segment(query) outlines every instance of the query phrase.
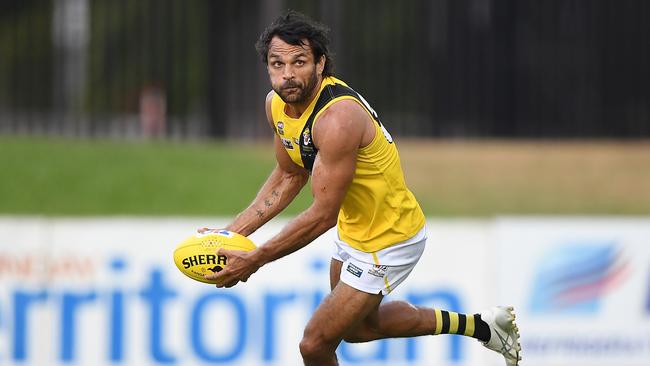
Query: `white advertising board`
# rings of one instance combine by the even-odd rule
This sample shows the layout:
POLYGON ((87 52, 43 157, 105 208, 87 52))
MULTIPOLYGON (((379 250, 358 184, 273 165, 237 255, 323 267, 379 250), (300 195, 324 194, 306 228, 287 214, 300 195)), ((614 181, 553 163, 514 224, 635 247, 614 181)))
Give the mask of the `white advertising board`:
POLYGON ((498 220, 495 224, 495 232, 498 249, 497 255, 502 264, 498 266, 499 290, 498 301, 512 303, 517 307, 519 327, 522 331, 522 343, 526 365, 535 366, 563 365, 580 366, 615 366, 650 365, 650 219, 590 218, 514 218, 498 220))
MULTIPOLYGON (((148 365, 171 364, 194 365, 301 365, 298 347, 304 325, 314 309, 329 290, 328 269, 331 251, 330 232, 302 250, 264 267, 247 282, 230 289, 219 289, 187 279, 173 265, 172 252, 176 244, 202 226, 220 227, 226 220, 201 218, 175 219, 112 218, 108 219, 22 218, 0 217, 0 365, 148 365)), ((429 243, 424 256, 408 280, 386 299, 407 299, 416 304, 473 313, 491 304, 496 283, 485 280, 491 277, 488 221, 451 220, 428 222, 429 243)), ((476 341, 455 335, 409 339, 384 340, 361 345, 343 344, 337 352, 342 365, 420 365, 463 366, 502 365, 501 357, 483 349, 476 341)), ((281 228, 283 221, 271 223, 251 237, 257 243, 262 243, 281 228)))

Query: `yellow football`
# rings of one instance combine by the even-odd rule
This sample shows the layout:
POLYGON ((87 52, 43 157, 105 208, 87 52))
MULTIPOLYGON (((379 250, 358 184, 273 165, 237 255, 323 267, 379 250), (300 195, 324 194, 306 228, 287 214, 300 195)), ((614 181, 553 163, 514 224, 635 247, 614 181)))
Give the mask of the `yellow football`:
POLYGON ((257 248, 251 240, 244 236, 234 232, 226 230, 212 230, 202 233, 196 233, 179 244, 174 251, 174 261, 178 269, 187 276, 197 281, 213 284, 217 282, 204 279, 204 275, 218 272, 227 266, 227 258, 223 255, 217 255, 216 252, 218 248, 233 250, 251 251, 257 248))

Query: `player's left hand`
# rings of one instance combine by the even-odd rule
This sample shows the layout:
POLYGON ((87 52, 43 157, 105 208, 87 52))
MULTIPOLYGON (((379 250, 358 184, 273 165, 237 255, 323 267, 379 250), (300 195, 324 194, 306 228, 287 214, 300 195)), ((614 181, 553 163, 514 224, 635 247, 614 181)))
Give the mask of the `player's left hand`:
POLYGON ((217 282, 216 287, 220 288, 224 287, 229 288, 235 285, 239 282, 246 282, 250 276, 258 270, 260 266, 253 261, 251 257, 252 252, 241 251, 237 250, 231 250, 220 248, 216 250, 216 254, 226 256, 226 262, 227 264, 222 271, 216 273, 204 275, 207 280, 214 280, 217 282))

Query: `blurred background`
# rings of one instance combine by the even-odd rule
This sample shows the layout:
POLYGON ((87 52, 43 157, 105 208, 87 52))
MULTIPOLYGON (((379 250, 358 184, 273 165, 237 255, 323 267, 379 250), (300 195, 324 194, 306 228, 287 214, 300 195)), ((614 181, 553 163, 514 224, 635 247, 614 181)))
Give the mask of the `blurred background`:
MULTIPOLYGON (((406 1, 280 0, 4 0, 0 4, 0 364, 224 364, 235 365, 300 364, 296 346, 309 313, 327 291, 323 269, 328 255, 326 236, 281 266, 272 267, 258 280, 226 292, 188 283, 170 264, 173 247, 197 227, 224 225, 248 204, 276 162, 270 152, 272 133, 264 119, 263 99, 270 88, 266 71, 253 46, 262 30, 287 9, 299 10, 329 26, 337 75, 368 99, 398 143, 407 181, 429 218, 429 236, 436 247, 397 296, 425 304, 471 312, 500 301, 520 308, 524 348, 529 350, 526 365, 645 365, 650 357, 650 163, 650 6, 647 0, 410 0, 406 1), (236 329, 223 339, 209 337, 213 328, 236 329), (476 253, 467 265, 458 260, 468 253, 476 253), (286 268, 307 274, 298 281, 286 268), (451 258, 442 265, 438 256, 451 258)), ((344 344, 338 353, 343 364, 382 365, 499 365, 503 362, 458 337, 441 340, 387 341, 359 348, 344 344)), ((255 236, 256 243, 263 243, 291 217, 309 205, 312 196, 306 188, 281 217, 255 236)))
POLYGON ((424 137, 646 137, 650 135, 650 87, 649 4, 644 0, 605 1, 434 0, 401 2, 256 0, 245 1, 105 0, 2 1, 0 37, 0 131, 6 133, 125 137, 144 136, 245 138, 267 136, 261 100, 269 89, 265 71, 252 47, 261 30, 286 8, 304 11, 330 26, 338 75, 364 94, 380 110, 396 135, 424 137))

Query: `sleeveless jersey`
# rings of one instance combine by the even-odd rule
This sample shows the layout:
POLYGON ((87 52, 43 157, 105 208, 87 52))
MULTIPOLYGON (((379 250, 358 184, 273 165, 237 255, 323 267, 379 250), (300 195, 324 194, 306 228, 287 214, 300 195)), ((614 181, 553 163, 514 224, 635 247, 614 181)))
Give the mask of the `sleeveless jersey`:
POLYGON ((325 77, 322 82, 319 93, 299 118, 291 118, 285 112, 285 104, 277 94, 273 96, 271 104, 272 117, 276 133, 293 162, 311 172, 318 151, 311 138, 311 131, 318 120, 319 115, 335 102, 346 99, 354 100, 362 106, 375 123, 375 136, 370 144, 358 150, 355 173, 339 211, 337 228, 340 238, 354 248, 364 252, 375 252, 411 238, 424 227, 425 217, 416 199, 406 186, 397 149, 390 135, 380 122, 376 113, 368 104, 362 96, 349 87, 344 82, 333 77, 325 77))

